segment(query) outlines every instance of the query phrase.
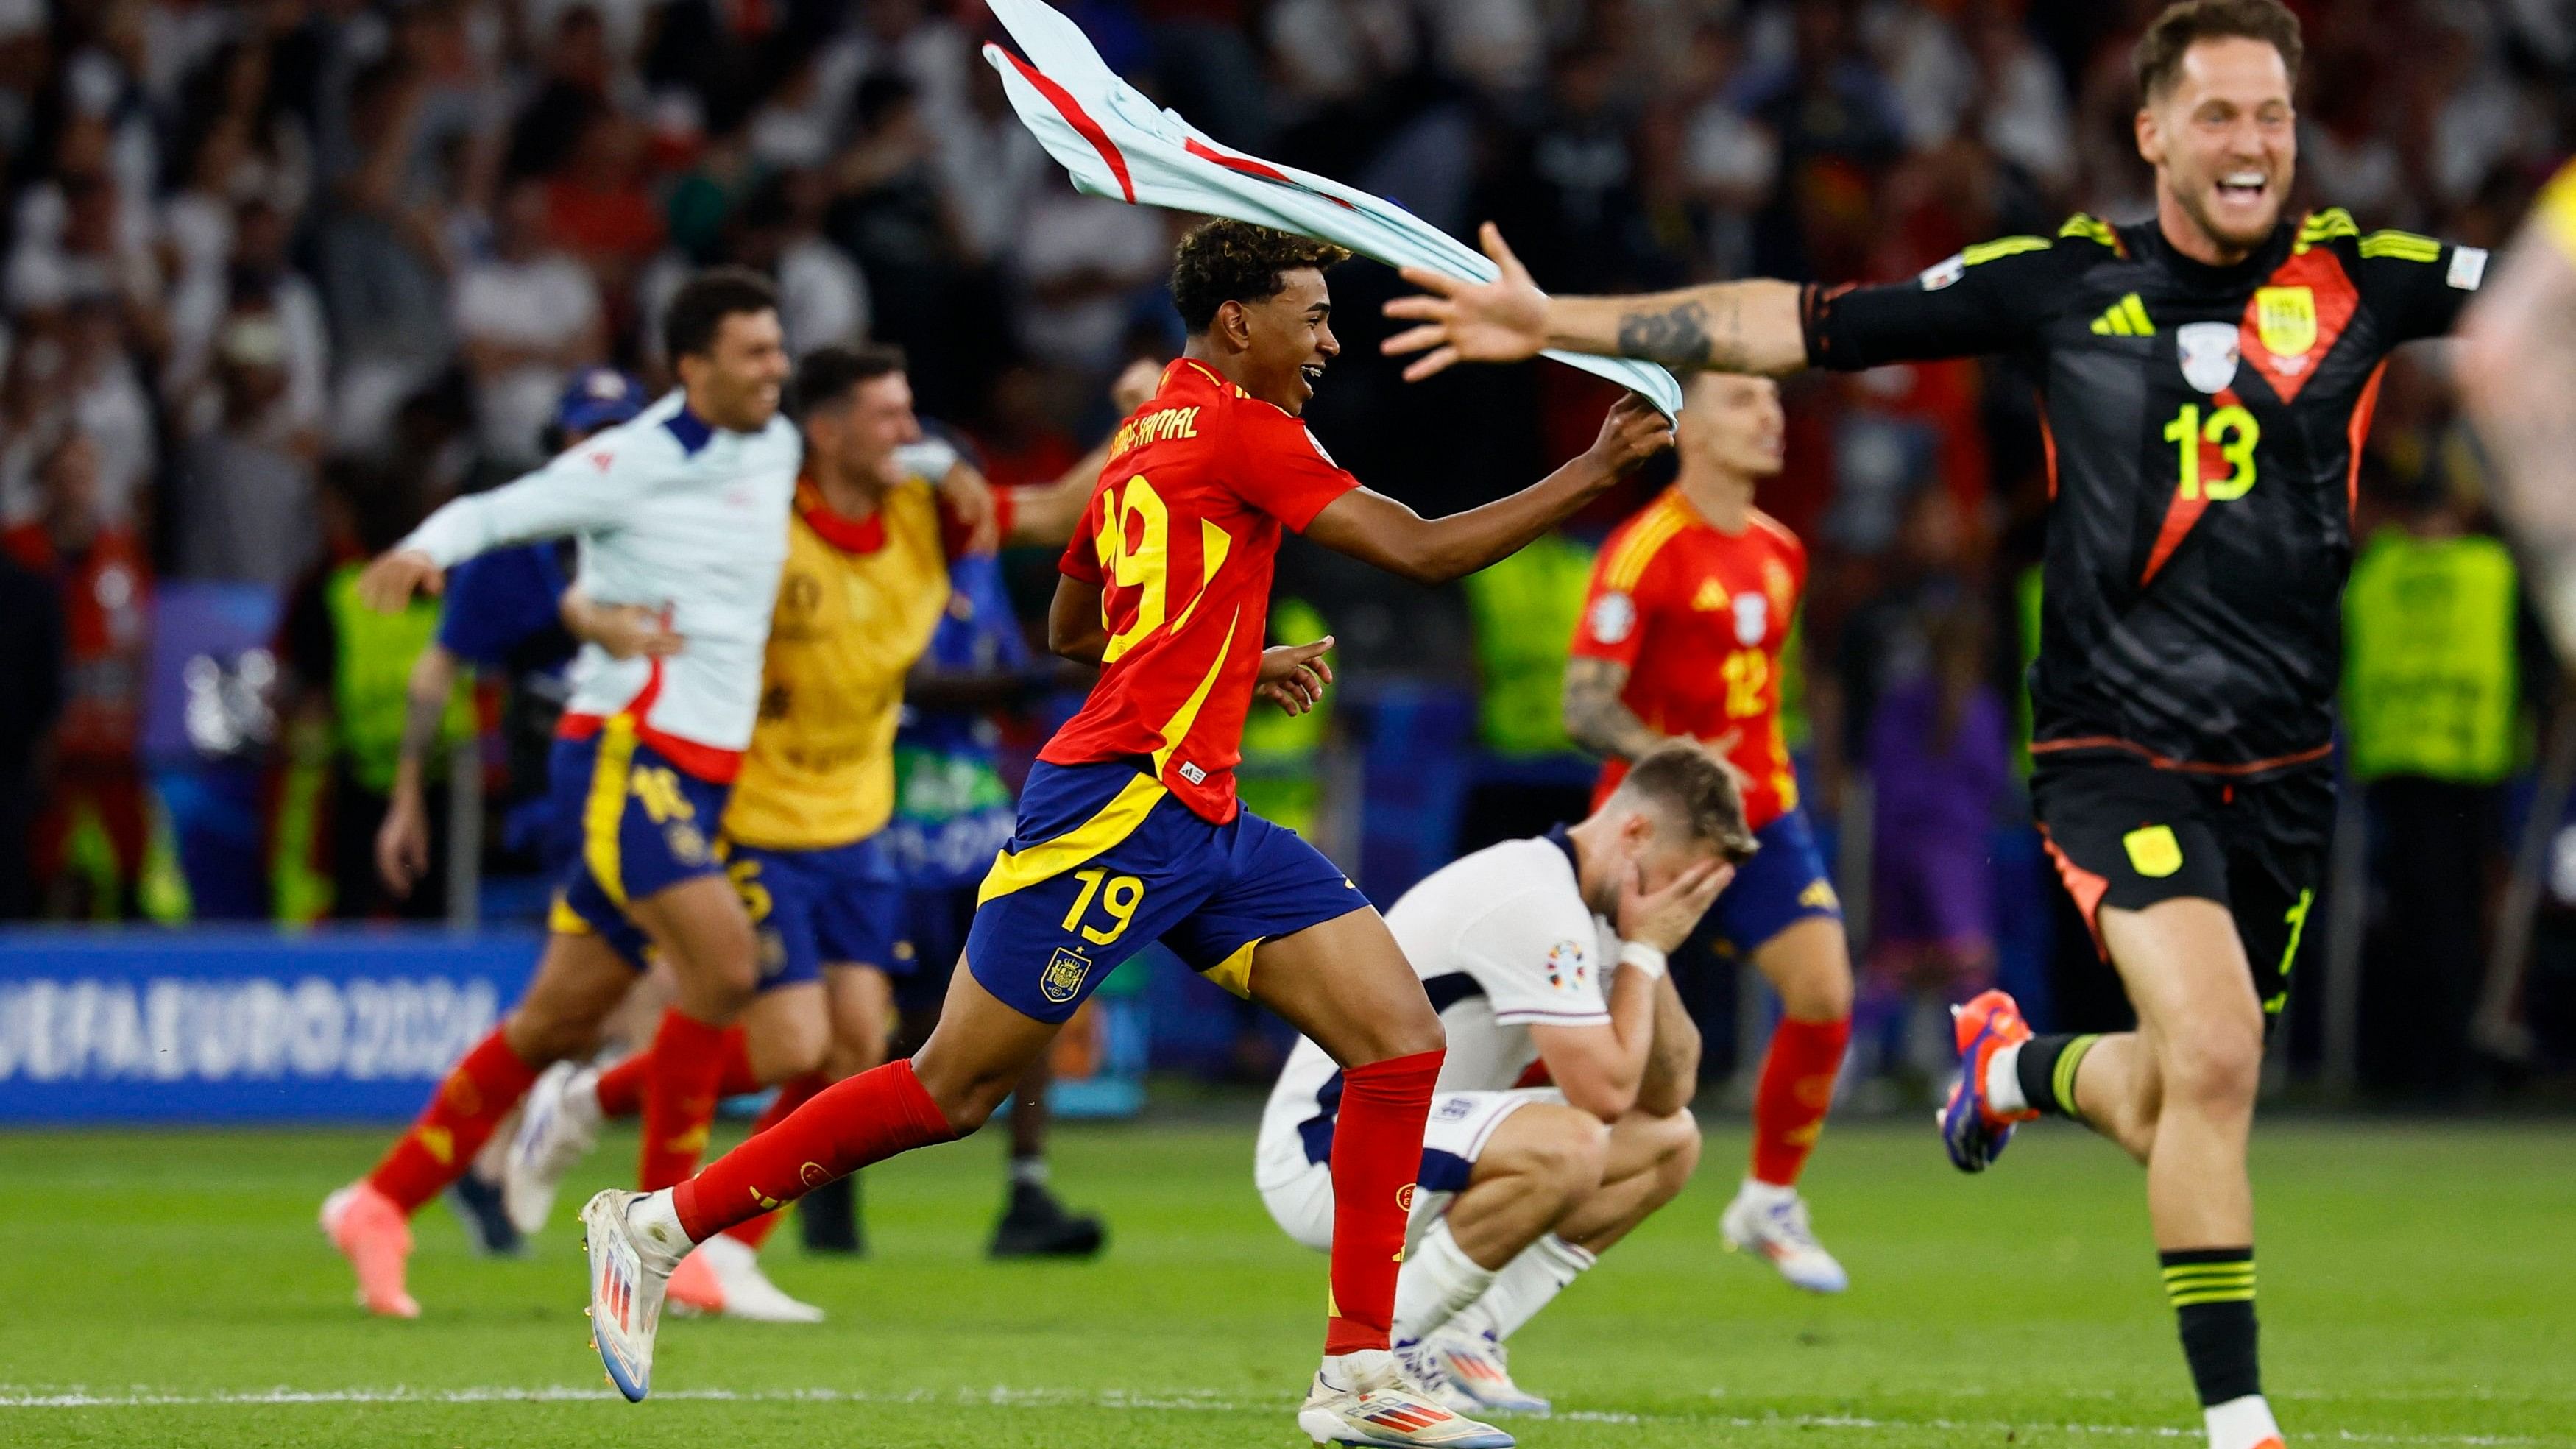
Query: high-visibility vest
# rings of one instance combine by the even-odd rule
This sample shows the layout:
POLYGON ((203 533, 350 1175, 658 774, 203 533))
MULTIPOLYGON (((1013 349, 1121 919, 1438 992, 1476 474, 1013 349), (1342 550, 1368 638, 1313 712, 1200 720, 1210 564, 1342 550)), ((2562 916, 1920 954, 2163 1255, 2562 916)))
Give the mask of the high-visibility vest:
MULTIPOLYGON (((377 613, 359 600, 356 585, 364 565, 352 562, 335 570, 324 587, 337 651, 332 682, 335 744, 357 782, 371 792, 389 792, 394 781, 406 716, 408 680, 413 665, 436 636, 440 609, 435 599, 415 598, 403 612, 377 613)), ((461 679, 450 700, 442 728, 442 739, 449 743, 474 733, 475 721, 470 692, 461 679)), ((443 768, 443 753, 429 765, 443 768)))
POLYGON ((2514 562, 2502 542, 2479 535, 2425 540, 2391 527, 2374 534, 2355 563, 2345 595, 2346 656, 2343 699, 2352 775, 2363 781, 2397 774, 2463 783, 2493 783, 2513 770, 2517 754, 2518 669, 2517 665, 2518 583, 2514 562))
POLYGON ((1562 687, 1572 639, 1582 616, 1595 549, 1559 533, 1551 533, 1464 580, 1480 673, 1479 734, 1484 746, 1506 756, 1536 756, 1573 751, 1562 720, 1562 687))

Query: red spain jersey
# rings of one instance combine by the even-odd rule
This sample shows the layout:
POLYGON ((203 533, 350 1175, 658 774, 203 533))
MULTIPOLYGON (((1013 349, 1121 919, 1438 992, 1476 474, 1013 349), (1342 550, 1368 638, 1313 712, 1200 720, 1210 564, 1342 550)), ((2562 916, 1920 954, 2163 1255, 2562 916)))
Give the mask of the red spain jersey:
POLYGON ((1062 574, 1103 586, 1104 669, 1082 709, 1055 734, 1038 758, 1065 765, 1129 758, 1150 762, 1155 774, 1191 811, 1216 824, 1232 819, 1237 809, 1233 776, 1266 634, 1267 608, 1281 526, 1303 530, 1324 507, 1359 484, 1331 460, 1298 418, 1248 395, 1205 365, 1184 358, 1165 368, 1157 395, 1121 425, 1101 479, 1060 565, 1062 574))
MULTIPOLYGON (((1610 660, 1630 670, 1621 701, 1653 731, 1714 743, 1733 736, 1726 755, 1748 782, 1744 803, 1749 827, 1758 830, 1797 805, 1797 789, 1780 723, 1780 660, 1807 573, 1805 548, 1789 529, 1756 509, 1743 533, 1729 536, 1700 516, 1676 485, 1613 531, 1594 565, 1586 607, 1570 650, 1575 657, 1610 660)), ((1605 765, 1594 795, 1596 806, 1623 778, 1628 765, 1615 759, 1605 765)))

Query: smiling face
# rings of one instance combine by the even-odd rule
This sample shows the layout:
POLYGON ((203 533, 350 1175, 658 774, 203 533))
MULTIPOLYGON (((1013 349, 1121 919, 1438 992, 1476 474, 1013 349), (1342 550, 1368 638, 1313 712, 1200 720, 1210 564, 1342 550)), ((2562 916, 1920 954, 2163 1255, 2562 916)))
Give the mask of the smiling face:
POLYGON ((812 408, 804 422, 809 446, 836 476, 855 482, 883 485, 896 481, 894 458, 897 448, 920 441, 923 435, 914 407, 914 398, 905 373, 898 370, 859 381, 841 401, 812 408))
POLYGON ((677 369, 691 409, 710 424, 736 432, 756 432, 766 427, 776 413, 790 366, 777 313, 767 308, 758 311, 732 312, 723 317, 705 354, 684 354, 677 358, 677 369))
POLYGON ((2231 35, 2196 41, 2185 52, 2169 86, 2148 97, 2135 122, 2140 153, 2157 170, 2160 220, 2168 240, 2194 259, 2222 265, 2236 261, 2263 244, 2276 228, 2288 199, 2296 157, 2296 130, 2289 69, 2280 51, 2264 40, 2231 35))
POLYGON ((1330 327, 1331 300, 1322 271, 1305 266, 1282 271, 1280 292, 1259 301, 1228 301, 1219 308, 1210 331, 1221 334, 1231 356, 1223 370, 1249 393, 1297 416, 1340 347, 1330 327))

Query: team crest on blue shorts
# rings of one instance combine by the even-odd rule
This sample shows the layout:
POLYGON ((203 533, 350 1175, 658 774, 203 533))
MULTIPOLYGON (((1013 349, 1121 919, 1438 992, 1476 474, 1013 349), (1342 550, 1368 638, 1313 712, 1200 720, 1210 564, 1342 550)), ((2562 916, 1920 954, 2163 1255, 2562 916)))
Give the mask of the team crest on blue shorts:
POLYGON ((1075 1001, 1093 963, 1090 958, 1070 948, 1059 948, 1043 970, 1038 983, 1041 995, 1049 1002, 1062 1004, 1075 1001))

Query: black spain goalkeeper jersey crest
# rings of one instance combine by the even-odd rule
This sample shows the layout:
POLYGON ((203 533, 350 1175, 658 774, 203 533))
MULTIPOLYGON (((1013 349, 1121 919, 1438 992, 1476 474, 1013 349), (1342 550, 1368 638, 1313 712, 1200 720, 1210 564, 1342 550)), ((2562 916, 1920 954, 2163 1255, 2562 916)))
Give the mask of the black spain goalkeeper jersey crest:
POLYGON ((2031 676, 2036 752, 2111 746, 2194 769, 2249 775, 2323 756, 2330 746, 2341 665, 2340 596, 2350 563, 2358 463, 2388 353, 2403 342, 2445 332, 2481 281, 2486 253, 2399 231, 2364 233, 2338 208, 2282 225, 2267 245, 2238 265, 2212 268, 2175 252, 2154 223, 2119 228, 2078 215, 2054 237, 2010 237, 1973 247, 1904 284, 1806 292, 1803 312, 1811 361, 1851 371, 1893 362, 1990 353, 2015 355, 2039 382, 2047 439, 2052 505, 2045 553, 2041 645, 2031 676))

